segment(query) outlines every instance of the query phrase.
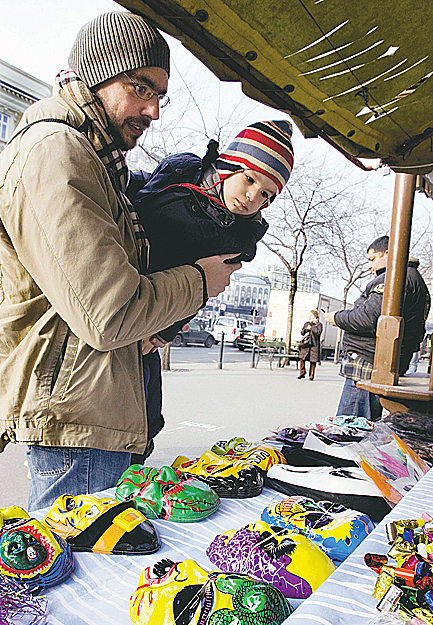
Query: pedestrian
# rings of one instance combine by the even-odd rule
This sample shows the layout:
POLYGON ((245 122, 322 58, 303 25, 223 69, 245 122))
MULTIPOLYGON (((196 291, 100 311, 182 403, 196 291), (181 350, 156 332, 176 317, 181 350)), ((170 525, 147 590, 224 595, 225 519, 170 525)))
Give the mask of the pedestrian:
MULTIPOLYGON (((382 413, 382 407, 378 396, 356 386, 356 382, 371 378, 373 367, 376 342, 376 325, 381 312, 388 256, 389 236, 382 236, 371 243, 367 249, 370 270, 376 276, 367 286, 365 290, 355 303, 353 308, 325 314, 325 321, 343 329, 342 352, 340 375, 346 378, 337 410, 337 415, 358 415, 374 421, 380 420, 382 413)), ((425 333, 425 323, 430 307, 430 297, 426 284, 417 269, 419 262, 415 259, 409 259, 407 273, 403 311, 404 326, 399 369, 401 376, 407 371, 413 353, 419 349, 419 345, 425 333)))
POLYGON ((314 380, 316 365, 320 358, 320 337, 323 330, 323 326, 319 319, 319 315, 317 310, 311 310, 310 313, 309 319, 303 326, 301 333, 303 337, 300 342, 299 347, 299 361, 300 367, 298 379, 302 379, 306 377, 306 361, 309 360, 309 379, 314 380))
POLYGON ((148 245, 132 208, 124 193, 128 177, 124 152, 134 147, 139 137, 159 115, 159 108, 166 103, 169 72, 169 48, 160 33, 140 16, 127 12, 111 12, 99 16, 81 28, 69 56, 69 68, 58 74, 52 97, 33 104, 24 114, 14 134, 0 156, 1 282, 0 326, 0 448, 10 441, 28 445, 27 458, 31 475, 29 510, 49 505, 61 494, 90 493, 114 486, 122 472, 129 466, 132 453, 145 454, 148 441, 142 351, 154 349, 151 337, 174 322, 197 313, 209 296, 217 296, 229 283, 231 273, 242 264, 226 264, 234 255, 215 256, 160 273, 141 275, 141 262, 148 245))
MULTIPOLYGON (((149 254, 142 269, 144 273, 160 271, 187 263, 193 263, 196 259, 216 254, 235 253, 235 261, 251 261, 256 253, 257 242, 262 238, 269 226, 261 214, 282 190, 289 179, 293 165, 292 128, 288 120, 257 122, 242 130, 219 155, 217 141, 210 141, 207 153, 203 159, 191 153, 176 154, 163 159, 153 172, 132 172, 127 194, 133 204, 150 242, 149 254)), ((150 428, 154 436, 162 429, 164 422, 161 410, 161 377, 158 353, 148 353, 143 360, 144 368, 155 392, 148 392, 148 402, 153 403, 149 413, 150 428)), ((172 340, 190 317, 182 320, 159 332, 151 341, 159 347, 172 340)))

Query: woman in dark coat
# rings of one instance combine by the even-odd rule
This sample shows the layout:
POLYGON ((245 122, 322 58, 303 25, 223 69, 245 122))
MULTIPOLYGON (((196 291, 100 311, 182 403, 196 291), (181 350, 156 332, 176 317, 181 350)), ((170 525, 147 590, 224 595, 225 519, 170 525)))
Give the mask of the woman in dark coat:
POLYGON ((299 355, 300 361, 300 372, 298 379, 306 378, 306 368, 305 361, 309 360, 310 364, 309 369, 309 379, 313 381, 317 362, 318 362, 320 355, 320 337, 324 326, 319 321, 319 316, 317 310, 311 310, 309 321, 305 323, 301 331, 303 337, 300 343, 300 351, 299 355))

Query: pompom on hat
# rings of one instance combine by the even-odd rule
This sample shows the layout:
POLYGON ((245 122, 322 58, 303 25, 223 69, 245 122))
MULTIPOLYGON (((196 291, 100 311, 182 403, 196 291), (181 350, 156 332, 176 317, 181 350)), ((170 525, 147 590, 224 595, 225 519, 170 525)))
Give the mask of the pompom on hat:
POLYGON ((216 162, 216 167, 222 180, 239 170, 246 169, 257 171, 269 177, 277 186, 279 194, 289 179, 293 167, 292 126, 288 121, 281 120, 279 121, 265 121, 252 124, 239 133, 216 162))
POLYGON ((71 50, 68 61, 70 67, 83 81, 89 89, 121 73, 144 67, 156 67, 164 69, 169 75, 170 51, 167 43, 158 30, 138 15, 126 11, 103 13, 84 25, 79 32, 71 50))

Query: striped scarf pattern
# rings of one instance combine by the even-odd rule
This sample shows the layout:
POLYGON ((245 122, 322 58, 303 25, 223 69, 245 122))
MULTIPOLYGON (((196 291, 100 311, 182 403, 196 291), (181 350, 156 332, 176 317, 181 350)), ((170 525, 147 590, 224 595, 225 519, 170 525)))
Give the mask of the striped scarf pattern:
POLYGON ((85 114, 87 122, 85 133, 105 167, 115 190, 123 205, 126 205, 130 213, 138 245, 140 249, 147 241, 144 230, 139 220, 138 214, 134 210, 125 193, 129 178, 129 174, 124 154, 115 144, 113 139, 108 130, 108 120, 104 108, 98 99, 85 84, 70 68, 59 73, 56 78, 56 82, 85 114))

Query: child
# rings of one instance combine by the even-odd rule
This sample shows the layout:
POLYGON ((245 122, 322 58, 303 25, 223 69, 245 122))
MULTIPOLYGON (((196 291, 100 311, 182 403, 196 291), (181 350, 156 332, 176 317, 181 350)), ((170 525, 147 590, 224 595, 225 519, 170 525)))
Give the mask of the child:
MULTIPOLYGON (((239 255, 233 261, 250 261, 255 257, 257 243, 266 232, 268 225, 261 215, 261 210, 267 207, 281 190, 289 178, 293 164, 293 151, 291 143, 291 125, 286 121, 257 122, 238 134, 224 153, 218 156, 216 149, 218 144, 214 141, 210 142, 206 156, 203 160, 193 154, 185 153, 165 158, 151 174, 140 172, 132 173, 127 195, 133 204, 150 244, 147 266, 142 268, 144 273, 154 272, 181 265, 194 263, 197 259, 218 254, 235 253, 239 255)), ((170 333, 160 333, 167 341, 174 337, 180 327, 178 323, 170 333)))
MULTIPOLYGON (((165 158, 151 174, 133 171, 127 192, 142 225, 148 242, 148 257, 142 271, 148 273, 193 263, 198 259, 219 254, 234 253, 238 255, 231 262, 250 261, 255 257, 257 242, 264 236, 269 224, 261 217, 261 210, 268 206, 288 181, 293 166, 292 129, 288 121, 266 121, 252 124, 238 134, 223 154, 217 155, 217 141, 210 141, 204 160, 189 152, 165 158)), ((155 353, 143 357, 145 376, 153 382, 159 366, 155 360, 155 353)), ((156 335, 163 341, 171 341, 187 320, 183 320, 156 335)), ((151 426, 152 417, 149 413, 149 438, 153 437, 155 428, 151 426)), ((163 427, 162 415, 158 414, 157 419, 159 430, 163 427)))

